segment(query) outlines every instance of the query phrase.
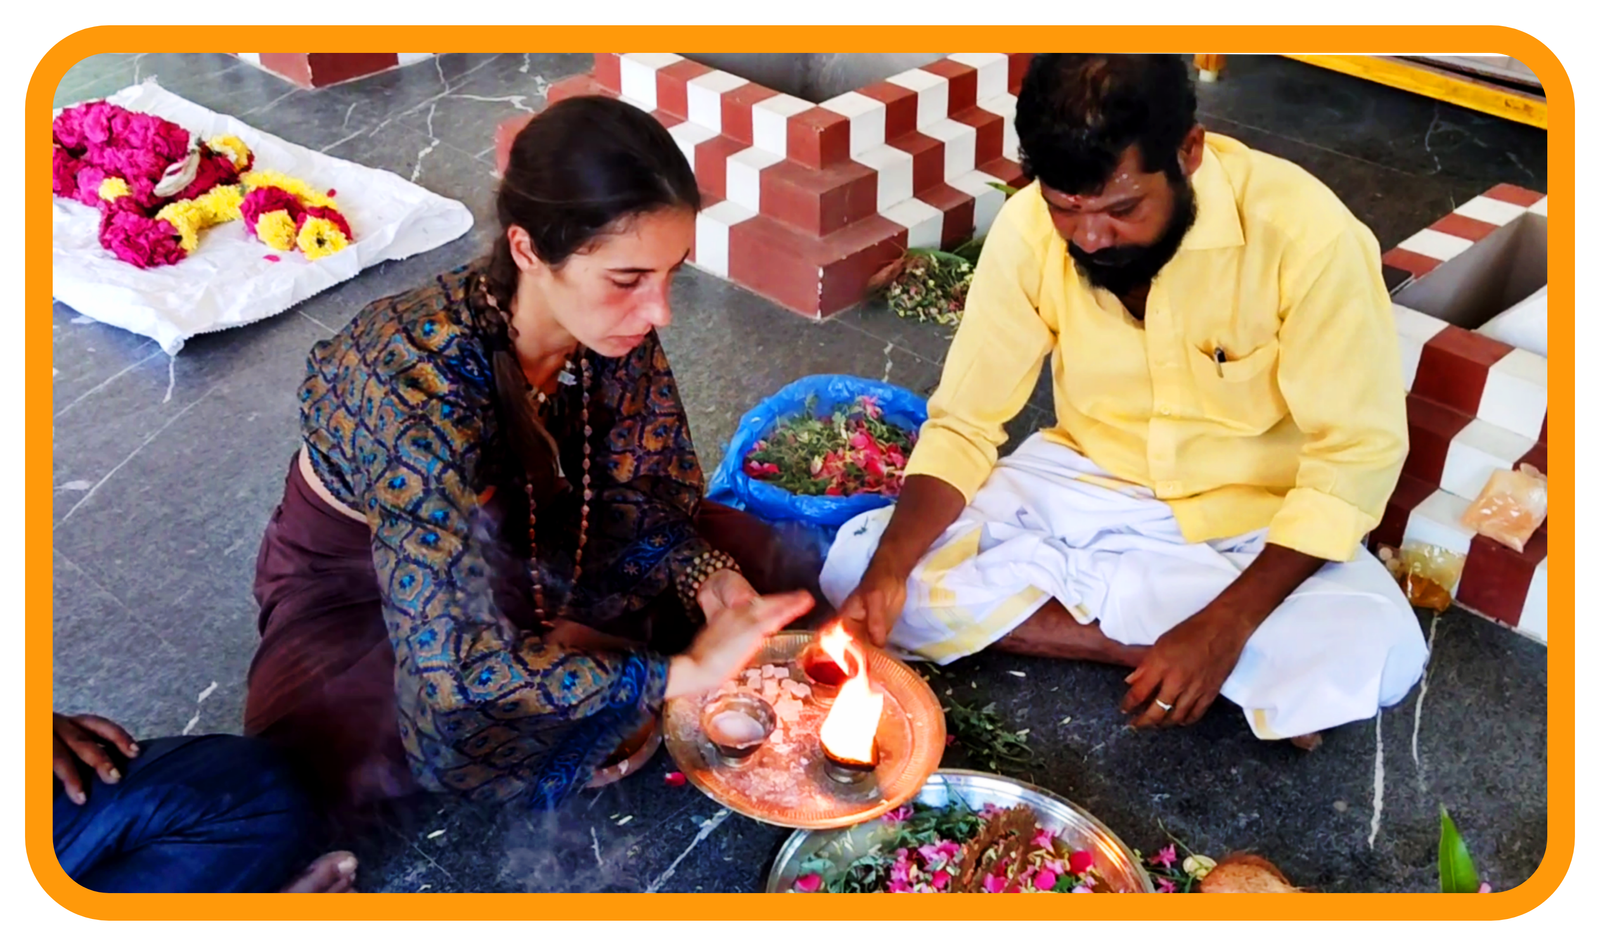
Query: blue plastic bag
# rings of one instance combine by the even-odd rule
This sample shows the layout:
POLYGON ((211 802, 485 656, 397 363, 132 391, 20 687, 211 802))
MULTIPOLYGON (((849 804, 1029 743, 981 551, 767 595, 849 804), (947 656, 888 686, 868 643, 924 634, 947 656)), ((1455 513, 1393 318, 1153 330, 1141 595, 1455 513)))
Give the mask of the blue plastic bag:
POLYGON ((892 497, 870 494, 841 497, 796 495, 771 484, 753 479, 744 472, 744 460, 756 442, 766 436, 780 421, 807 413, 807 398, 816 397, 815 412, 824 415, 863 396, 875 397, 887 422, 916 433, 927 419, 926 400, 905 389, 882 382, 845 375, 818 375, 799 379, 762 401, 744 416, 708 486, 707 499, 745 511, 771 524, 796 523, 827 545, 841 525, 862 513, 894 503, 892 497))

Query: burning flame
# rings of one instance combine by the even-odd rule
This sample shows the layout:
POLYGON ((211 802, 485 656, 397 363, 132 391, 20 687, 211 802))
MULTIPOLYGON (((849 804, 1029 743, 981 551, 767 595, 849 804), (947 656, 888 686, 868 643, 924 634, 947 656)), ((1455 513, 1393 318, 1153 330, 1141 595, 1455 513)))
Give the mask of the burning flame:
POLYGON ((872 687, 866 669, 866 662, 858 644, 840 627, 836 626, 820 636, 819 644, 841 668, 856 670, 841 686, 819 732, 819 738, 826 752, 836 759, 850 762, 875 763, 877 758, 875 747, 876 734, 883 710, 884 695, 872 687))
POLYGON ((836 623, 819 636, 818 644, 821 648, 844 673, 851 673, 853 668, 863 668, 865 663, 862 659, 859 645, 843 628, 842 624, 836 623))

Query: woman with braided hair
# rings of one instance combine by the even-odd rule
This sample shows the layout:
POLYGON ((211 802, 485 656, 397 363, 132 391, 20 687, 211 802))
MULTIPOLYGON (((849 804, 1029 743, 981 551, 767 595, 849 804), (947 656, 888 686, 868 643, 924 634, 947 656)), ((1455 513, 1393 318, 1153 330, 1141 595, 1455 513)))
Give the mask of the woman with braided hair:
POLYGON ((497 199, 500 236, 489 258, 364 309, 338 335, 313 347, 300 394, 303 441, 260 549, 256 582, 261 643, 251 669, 245 730, 284 748, 327 801, 341 808, 424 789, 553 808, 604 768, 644 745, 664 699, 716 689, 754 656, 764 639, 810 610, 816 570, 813 563, 783 562, 770 533, 752 518, 703 501, 703 479, 677 389, 656 331, 670 322, 669 286, 691 250, 700 197, 692 170, 671 136, 649 115, 620 101, 583 96, 556 103, 532 120, 516 138, 497 199))

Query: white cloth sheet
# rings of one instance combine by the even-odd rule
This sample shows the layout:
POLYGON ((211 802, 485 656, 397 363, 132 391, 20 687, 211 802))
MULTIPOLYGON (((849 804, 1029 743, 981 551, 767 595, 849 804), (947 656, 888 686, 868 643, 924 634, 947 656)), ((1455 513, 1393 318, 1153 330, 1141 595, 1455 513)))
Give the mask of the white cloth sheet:
MULTIPOLYGON (((1228 540, 1197 544, 1185 541, 1168 506, 1143 487, 1120 482, 1077 452, 1035 435, 999 464, 971 504, 915 568, 908 587, 907 607, 891 634, 890 645, 903 656, 945 664, 984 649, 1016 628, 1053 597, 1082 623, 1096 621, 1109 638, 1129 645, 1147 645, 1214 599, 1261 552, 1266 530, 1228 540)), ((1242 708, 1253 731, 1262 739, 1291 738, 1366 718, 1402 700, 1420 678, 1429 656, 1418 620, 1397 584, 1378 560, 1363 549, 1351 563, 1329 563, 1286 600, 1251 638, 1221 694, 1242 708)), ((886 507, 858 517, 841 527, 821 575, 822 591, 837 608, 860 581, 893 510, 886 507)))
POLYGON ((276 253, 251 237, 238 221, 203 231, 198 249, 178 265, 143 270, 118 260, 98 242, 99 211, 76 202, 55 198, 53 218, 53 296, 85 316, 156 340, 169 355, 176 354, 190 337, 255 322, 279 314, 378 263, 401 259, 442 246, 469 232, 474 222, 471 211, 461 202, 441 197, 390 172, 369 168, 295 145, 172 94, 151 80, 116 93, 108 100, 129 109, 165 117, 204 139, 223 133, 239 137, 255 152, 255 167, 294 176, 323 191, 332 190, 357 239, 346 250, 313 262, 295 251, 276 253))

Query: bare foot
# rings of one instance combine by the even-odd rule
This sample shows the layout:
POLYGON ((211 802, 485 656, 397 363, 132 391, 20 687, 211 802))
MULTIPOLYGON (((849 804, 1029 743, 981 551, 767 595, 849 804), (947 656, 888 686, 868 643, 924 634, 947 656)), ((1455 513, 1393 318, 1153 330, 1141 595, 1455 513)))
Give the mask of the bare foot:
POLYGON ((1021 625, 994 645, 995 650, 1027 656, 1089 661, 1127 667, 1137 667, 1149 647, 1120 644, 1106 637, 1096 623, 1085 625, 1076 621, 1059 602, 1052 600, 1021 625))
POLYGON ((1317 732, 1290 738, 1291 744, 1298 748, 1309 752, 1316 749, 1322 743, 1323 737, 1320 732, 1317 732))
POLYGON ((300 875, 279 891, 289 893, 340 893, 352 891, 356 875, 357 861, 352 853, 345 851, 336 851, 324 855, 316 860, 300 875))

